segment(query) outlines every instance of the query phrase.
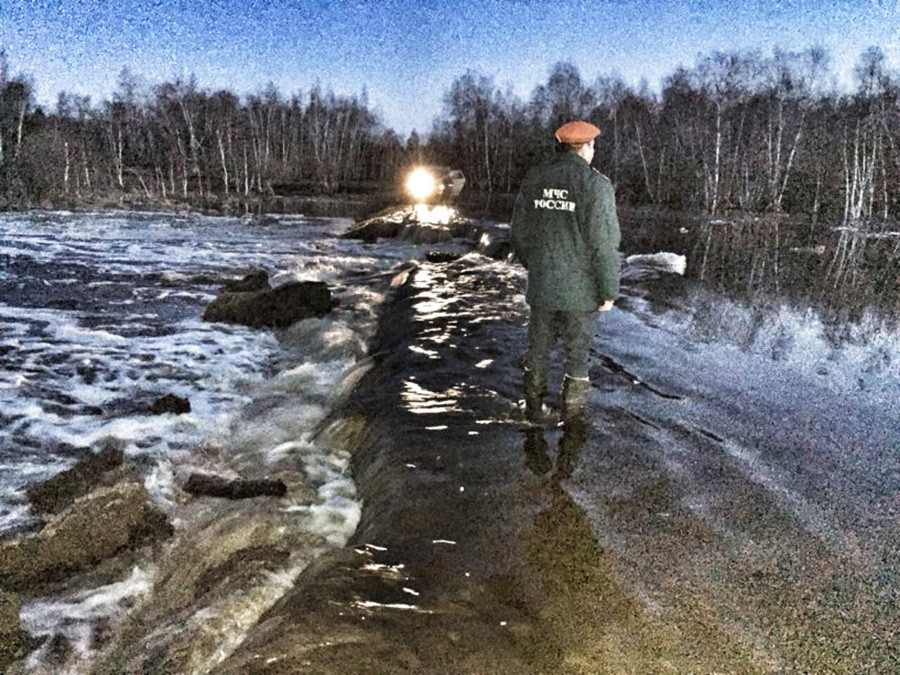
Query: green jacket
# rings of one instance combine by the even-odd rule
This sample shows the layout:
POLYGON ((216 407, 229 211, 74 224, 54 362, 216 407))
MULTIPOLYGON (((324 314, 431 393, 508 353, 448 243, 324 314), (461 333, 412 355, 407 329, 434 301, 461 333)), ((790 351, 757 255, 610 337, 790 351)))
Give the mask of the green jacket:
POLYGON ((613 187, 607 178, 590 167, 584 159, 572 153, 566 153, 532 170, 522 184, 512 215, 510 240, 515 253, 528 270, 527 302, 532 306, 552 310, 583 311, 596 310, 603 302, 617 298, 619 286, 619 265, 618 250, 620 235, 613 187))

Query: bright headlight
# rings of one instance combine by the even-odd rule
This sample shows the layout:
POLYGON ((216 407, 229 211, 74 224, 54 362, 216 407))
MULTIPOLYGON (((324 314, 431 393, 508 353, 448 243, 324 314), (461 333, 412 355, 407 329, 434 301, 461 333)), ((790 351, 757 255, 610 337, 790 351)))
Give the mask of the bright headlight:
POLYGON ((425 168, 419 167, 412 171, 408 177, 405 186, 407 190, 414 199, 418 201, 423 201, 433 194, 436 190, 436 181, 434 176, 425 168))

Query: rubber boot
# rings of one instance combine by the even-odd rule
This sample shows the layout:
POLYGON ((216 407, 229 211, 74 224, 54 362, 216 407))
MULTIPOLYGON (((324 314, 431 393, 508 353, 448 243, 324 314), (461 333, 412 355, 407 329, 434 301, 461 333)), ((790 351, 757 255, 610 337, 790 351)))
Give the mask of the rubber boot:
POLYGON ((585 408, 590 390, 590 382, 588 378, 574 378, 566 375, 564 379, 563 388, 563 402, 561 418, 564 423, 582 416, 585 408))
POLYGON ((526 371, 524 375, 525 411, 527 420, 535 424, 542 424, 546 422, 548 418, 548 413, 543 403, 544 396, 546 395, 546 383, 545 379, 537 377, 532 371, 526 371))

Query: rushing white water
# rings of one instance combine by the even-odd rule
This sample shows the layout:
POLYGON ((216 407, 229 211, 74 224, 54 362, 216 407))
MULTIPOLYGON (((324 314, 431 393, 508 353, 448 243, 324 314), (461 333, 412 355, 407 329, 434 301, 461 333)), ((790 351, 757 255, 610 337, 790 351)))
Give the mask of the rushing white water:
POLYGON ((252 226, 237 219, 162 214, 57 212, 0 215, 0 535, 30 525, 24 488, 69 467, 106 436, 123 440, 127 457, 141 458, 145 486, 171 519, 177 532, 163 562, 146 560, 127 577, 98 588, 80 588, 25 604, 21 616, 26 629, 49 640, 28 660, 27 669, 36 672, 81 671, 103 644, 94 631, 101 619, 117 625, 133 608, 172 616, 176 626, 164 622, 146 639, 159 644, 186 643, 184 668, 201 671, 227 656, 242 634, 323 548, 342 545, 357 526, 360 511, 346 453, 317 438, 315 432, 339 395, 358 379, 387 281, 373 282, 373 274, 415 255, 412 244, 385 250, 335 238, 350 222, 285 217, 265 226, 252 226), (258 268, 268 270, 273 286, 296 279, 327 281, 339 304, 332 314, 275 332, 204 322, 199 318, 224 281, 258 268), (171 579, 187 573, 180 564, 202 566, 246 545, 249 531, 270 545, 296 549, 279 572, 263 574, 241 590, 183 606, 172 605, 171 579), (187 499, 177 486, 192 471, 286 477, 288 496, 235 518, 235 506, 187 499), (169 392, 190 399, 190 413, 149 415, 145 404, 169 392), (60 663, 50 653, 54 635, 66 639, 69 653, 60 663))

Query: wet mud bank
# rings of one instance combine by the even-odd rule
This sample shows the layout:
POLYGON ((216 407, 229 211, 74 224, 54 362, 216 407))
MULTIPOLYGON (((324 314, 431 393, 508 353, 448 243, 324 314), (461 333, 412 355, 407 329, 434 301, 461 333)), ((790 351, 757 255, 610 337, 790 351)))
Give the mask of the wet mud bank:
POLYGON ((722 630, 701 605, 694 614, 668 614, 639 597, 632 585, 623 583, 616 555, 600 542, 584 509, 566 489, 566 481, 586 447, 608 442, 593 421, 579 428, 524 431, 520 407, 520 357, 525 341, 524 277, 517 269, 474 253, 450 263, 424 263, 396 278, 397 293, 382 317, 372 353, 374 364, 322 433, 352 453, 353 476, 364 505, 359 526, 346 547, 324 556, 302 573, 292 589, 264 615, 235 652, 216 671, 226 673, 382 673, 405 672, 453 673, 752 672, 762 670, 766 660, 735 631, 722 630))

